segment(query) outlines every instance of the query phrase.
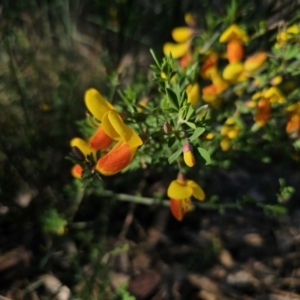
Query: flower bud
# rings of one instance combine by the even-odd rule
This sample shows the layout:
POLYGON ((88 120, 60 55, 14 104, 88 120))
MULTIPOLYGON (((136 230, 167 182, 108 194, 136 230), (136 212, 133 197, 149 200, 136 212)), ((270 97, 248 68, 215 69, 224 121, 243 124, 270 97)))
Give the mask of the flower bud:
POLYGON ((193 167, 195 164, 195 158, 192 151, 193 149, 191 144, 187 141, 183 146, 182 151, 183 149, 183 156, 185 164, 189 167, 193 167))
POLYGON ((72 176, 78 179, 80 179, 82 176, 83 172, 83 168, 78 164, 77 164, 73 166, 71 170, 71 174, 74 175, 72 176))
POLYGON ((270 80, 271 85, 275 86, 279 85, 282 81, 283 80, 282 76, 278 75, 274 77, 270 80))
POLYGON ((168 122, 164 122, 163 127, 164 132, 169 135, 173 133, 173 130, 171 126, 168 122))

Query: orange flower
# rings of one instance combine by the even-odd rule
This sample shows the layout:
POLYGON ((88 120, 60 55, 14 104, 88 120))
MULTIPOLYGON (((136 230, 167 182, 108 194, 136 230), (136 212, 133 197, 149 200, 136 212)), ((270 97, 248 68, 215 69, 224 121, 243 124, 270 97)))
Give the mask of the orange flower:
POLYGON ((90 112, 101 122, 101 128, 100 132, 107 136, 111 139, 117 141, 117 144, 105 155, 99 159, 96 165, 96 170, 101 173, 108 176, 116 174, 128 166, 133 158, 133 157, 136 152, 137 148, 143 144, 141 138, 137 135, 135 131, 125 124, 120 116, 112 105, 104 99, 98 91, 94 89, 88 89, 85 94, 85 103, 90 112))
POLYGON ((286 125, 286 129, 287 133, 293 136, 293 135, 297 135, 298 131, 299 133, 300 125, 300 101, 298 101, 298 102, 287 107, 286 111, 287 111, 288 115, 289 113, 288 120, 286 125))
MULTIPOLYGON (((191 52, 190 49, 191 39, 195 32, 194 29, 186 26, 182 26, 184 27, 177 27, 173 29, 171 33, 172 37, 176 43, 168 42, 163 45, 163 52, 166 56, 171 54, 174 59, 178 59, 181 58, 180 63, 180 64, 183 68, 192 61, 193 57, 191 52)), ((192 15, 187 16, 187 24, 192 24, 192 15)))
POLYGON ((234 63, 239 62, 243 58, 244 52, 243 43, 248 41, 248 37, 246 33, 238 26, 235 24, 233 24, 227 28, 221 35, 219 39, 220 42, 223 43, 227 42, 227 58, 229 62, 230 63, 234 63))
POLYGON ((257 110, 256 114, 254 118, 255 122, 260 126, 264 126, 269 119, 271 114, 271 106, 270 99, 262 97, 258 102, 257 106, 257 110))
POLYGON ((217 71, 217 65, 218 59, 219 57, 217 53, 213 52, 211 53, 210 53, 202 65, 200 69, 200 75, 204 78, 212 79, 211 78, 212 73, 216 73, 217 71))
POLYGON ((186 180, 183 174, 179 172, 177 179, 172 181, 168 188, 167 193, 170 200, 170 208, 173 215, 178 221, 182 221, 185 214, 193 209, 191 202, 191 196, 194 196, 196 199, 201 201, 205 199, 205 194, 201 187, 197 183, 192 180, 186 180))

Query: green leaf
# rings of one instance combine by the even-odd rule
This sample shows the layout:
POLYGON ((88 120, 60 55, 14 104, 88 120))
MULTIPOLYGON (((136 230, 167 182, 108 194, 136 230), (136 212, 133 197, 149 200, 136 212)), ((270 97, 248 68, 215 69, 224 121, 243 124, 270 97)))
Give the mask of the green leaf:
POLYGON ((190 105, 189 104, 188 109, 185 119, 188 121, 190 119, 194 112, 195 111, 192 105, 190 105))
POLYGON ((160 64, 153 50, 154 49, 150 49, 150 52, 155 62, 159 68, 161 68, 160 64))
POLYGON ((199 147, 197 149, 199 153, 206 162, 206 165, 210 164, 211 160, 209 152, 203 148, 199 147))
POLYGON ((198 138, 205 130, 205 128, 201 127, 197 127, 192 135, 189 139, 191 141, 192 141, 198 138))
POLYGON ((266 205, 265 208, 266 209, 270 211, 274 214, 284 214, 288 211, 287 210, 284 206, 278 205, 266 205))
POLYGON ((182 152, 182 148, 179 148, 178 150, 171 155, 168 159, 169 164, 170 164, 179 157, 182 152))
POLYGON ((171 89, 167 88, 166 87, 166 91, 168 98, 172 104, 176 109, 179 109, 179 105, 178 100, 176 95, 171 89))
POLYGON ((188 125, 190 128, 195 129, 196 129, 196 125, 195 124, 191 122, 185 121, 184 123, 188 125))

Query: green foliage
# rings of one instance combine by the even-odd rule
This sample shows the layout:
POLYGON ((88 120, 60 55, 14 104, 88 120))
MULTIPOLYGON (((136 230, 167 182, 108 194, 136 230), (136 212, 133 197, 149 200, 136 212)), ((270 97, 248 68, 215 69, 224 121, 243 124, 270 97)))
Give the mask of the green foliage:
POLYGON ((127 285, 125 284, 118 286, 118 290, 119 296, 120 296, 122 300, 136 300, 136 298, 134 296, 130 295, 130 294, 127 289, 127 285))
POLYGON ((65 226, 67 225, 67 221, 59 215, 57 211, 54 209, 49 209, 43 213, 41 217, 41 221, 43 230, 50 233, 57 234, 59 235, 64 234, 65 230, 65 226))

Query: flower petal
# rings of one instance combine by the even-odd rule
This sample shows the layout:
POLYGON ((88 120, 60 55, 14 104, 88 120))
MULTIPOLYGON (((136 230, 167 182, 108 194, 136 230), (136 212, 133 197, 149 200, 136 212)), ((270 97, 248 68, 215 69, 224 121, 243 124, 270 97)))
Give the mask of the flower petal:
POLYGON ((189 198, 191 197, 193 193, 193 189, 191 187, 187 186, 185 181, 175 180, 173 180, 169 186, 167 192, 169 198, 174 199, 184 199, 189 198))
POLYGON ((201 201, 205 199, 205 194, 203 190, 197 183, 192 180, 187 180, 187 186, 189 186, 193 191, 193 195, 196 199, 201 200, 201 201))
POLYGON ((286 130, 289 134, 299 131, 300 125, 300 116, 297 114, 292 114, 289 119, 286 125, 286 130))
POLYGON ((181 57, 188 52, 189 48, 189 43, 182 43, 178 44, 172 43, 165 43, 163 47, 163 51, 165 55, 169 55, 171 54, 174 59, 180 58, 181 57))
POLYGON ((90 137, 89 142, 89 146, 94 149, 97 150, 103 150, 109 147, 113 143, 113 139, 105 133, 105 132, 102 126, 99 126, 99 127, 95 133, 90 137))
POLYGON ((70 143, 70 146, 73 147, 77 147, 80 151, 86 157, 92 153, 95 158, 96 151, 94 149, 90 148, 89 144, 84 140, 80 138, 73 138, 70 143))
POLYGON ((256 71, 262 67, 265 62, 267 58, 267 53, 265 52, 259 52, 247 58, 245 62, 244 63, 244 70, 251 73, 256 71))
POLYGON ((108 111, 112 110, 116 110, 115 109, 112 104, 111 104, 103 98, 103 96, 95 89, 93 88, 86 90, 84 98, 86 106, 92 115, 95 117, 100 121, 102 121, 103 115, 105 115, 108 111))
POLYGON ((130 127, 125 124, 119 114, 115 111, 110 111, 103 117, 102 121, 102 125, 104 130, 108 136, 115 140, 123 140, 133 148, 142 145, 143 143, 141 139, 130 127))
POLYGON ((235 24, 233 24, 227 28, 221 35, 219 39, 220 42, 223 43, 227 42, 233 39, 238 39, 244 42, 247 42, 249 38, 247 34, 237 25, 235 24))
POLYGON ((170 199, 170 207, 172 214, 178 221, 182 221, 183 218, 186 213, 192 210, 193 207, 192 207, 191 203, 190 198, 186 198, 188 199, 177 200, 179 199, 170 199))
POLYGON ((185 42, 192 36, 193 32, 189 27, 177 27, 172 30, 172 33, 171 33, 174 40, 179 43, 185 42))
POLYGON ((254 117, 254 121, 260 126, 264 126, 269 119, 271 114, 271 104, 269 99, 267 98, 261 98, 258 102, 257 107, 257 111, 255 116, 254 117))
POLYGON ((239 62, 235 62, 237 63, 231 63, 226 66, 223 71, 223 78, 226 80, 233 81, 237 79, 239 75, 243 72, 243 64, 239 62))
POLYGON ((195 84, 189 84, 186 89, 187 94, 188 98, 188 103, 192 104, 193 105, 197 103, 199 99, 200 93, 200 88, 198 83, 193 83, 195 84))
POLYGON ((117 143, 111 151, 99 159, 96 165, 96 170, 104 175, 108 176, 113 175, 121 171, 129 165, 137 149, 137 147, 133 148, 122 140, 117 143))
POLYGON ((227 44, 227 58, 230 63, 235 63, 241 61, 244 55, 244 49, 243 45, 241 41, 237 39, 231 39, 227 44))
POLYGON ((83 169, 79 164, 77 164, 73 166, 71 170, 71 172, 72 176, 78 179, 80 179, 82 177, 83 169))

